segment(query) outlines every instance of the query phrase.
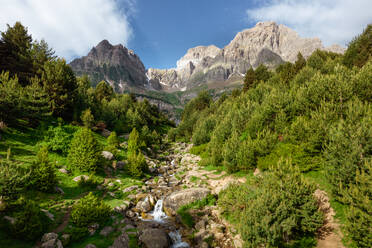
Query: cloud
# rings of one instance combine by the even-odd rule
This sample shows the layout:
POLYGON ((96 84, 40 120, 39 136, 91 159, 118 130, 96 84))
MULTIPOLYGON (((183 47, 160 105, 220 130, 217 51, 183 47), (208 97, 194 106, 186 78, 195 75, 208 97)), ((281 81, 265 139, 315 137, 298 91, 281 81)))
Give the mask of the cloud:
POLYGON ((125 0, 120 4, 115 0, 10 0, 0 0, 0 31, 6 30, 6 24, 13 25, 16 21, 20 21, 24 26, 28 27, 29 34, 36 40, 45 39, 50 46, 56 51, 57 55, 65 57, 69 61, 74 57, 84 55, 94 46, 102 40, 106 39, 115 44, 120 43, 126 46, 133 35, 133 32, 128 19, 131 14, 135 13, 135 0, 125 0))
POLYGON ((371 14, 372 4, 371 0, 282 0, 267 0, 265 1, 260 1, 261 5, 256 8, 247 10, 247 14, 250 21, 274 21, 281 24, 284 24, 295 30, 303 37, 319 37, 326 45, 337 44, 346 46, 351 39, 362 32, 366 25, 372 22, 372 16, 371 14))

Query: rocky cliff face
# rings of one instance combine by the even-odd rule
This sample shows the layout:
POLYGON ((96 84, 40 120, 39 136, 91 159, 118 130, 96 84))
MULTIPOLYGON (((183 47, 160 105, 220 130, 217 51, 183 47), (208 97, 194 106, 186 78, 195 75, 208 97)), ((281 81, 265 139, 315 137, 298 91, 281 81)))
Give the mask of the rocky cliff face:
POLYGON ((172 90, 185 90, 203 82, 218 82, 228 80, 232 75, 243 77, 244 73, 251 67, 255 68, 262 63, 270 67, 274 67, 285 61, 295 62, 298 52, 301 52, 305 58, 309 56, 317 49, 343 53, 344 49, 338 45, 334 45, 330 47, 324 47, 319 38, 302 38, 293 30, 283 25, 279 25, 274 22, 258 22, 255 27, 243 31, 237 34, 233 40, 225 47, 222 50, 214 46, 201 46, 189 49, 184 57, 177 62, 177 68, 165 70, 153 69, 148 69, 147 74, 148 78, 162 85, 163 89, 172 90))
POLYGON ((145 88, 149 86, 145 68, 139 57, 132 51, 121 45, 111 45, 107 40, 103 40, 95 47, 93 47, 87 56, 73 60, 70 65, 77 75, 87 74, 95 84, 102 80, 104 80, 109 83, 117 92, 122 92, 129 87, 134 87, 145 88))

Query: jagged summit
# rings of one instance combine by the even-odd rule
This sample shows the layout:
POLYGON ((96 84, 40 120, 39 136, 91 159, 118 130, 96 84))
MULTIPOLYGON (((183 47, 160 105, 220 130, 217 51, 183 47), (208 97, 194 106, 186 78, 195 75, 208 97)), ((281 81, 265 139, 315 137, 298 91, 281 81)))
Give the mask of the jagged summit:
POLYGON ((101 80, 105 80, 111 84, 117 92, 121 92, 127 87, 133 87, 168 90, 172 91, 185 90, 203 83, 223 82, 231 78, 239 80, 250 67, 255 68, 262 63, 272 68, 286 61, 295 62, 298 52, 302 53, 305 58, 309 56, 317 49, 343 53, 345 49, 337 45, 333 45, 325 48, 319 38, 303 38, 287 26, 270 21, 265 22, 259 22, 253 27, 240 32, 223 48, 219 48, 213 45, 207 46, 199 46, 189 49, 184 56, 177 61, 177 68, 165 69, 158 69, 150 68, 146 71, 144 66, 139 57, 132 51, 121 45, 112 45, 108 40, 103 40, 85 56, 70 63, 73 69, 78 75, 88 74, 95 83, 101 80))
POLYGON ((330 47, 324 47, 319 38, 302 38, 295 31, 284 25, 270 21, 266 22, 259 22, 252 28, 240 31, 228 45, 221 49, 214 46, 199 46, 194 48, 190 48, 187 52, 177 63, 177 68, 165 70, 153 69, 150 68, 147 72, 149 78, 160 82, 164 88, 179 90, 184 90, 192 86, 196 83, 225 81, 232 75, 242 75, 251 67, 255 68, 260 64, 265 64, 270 67, 274 67, 286 61, 295 62, 298 52, 301 52, 305 58, 309 56, 317 49, 343 53, 344 49, 338 45, 334 45, 330 47))
POLYGON ((116 91, 121 92, 127 87, 145 87, 148 83, 145 68, 141 60, 133 51, 128 49, 121 44, 113 45, 108 40, 103 40, 91 49, 87 56, 73 60, 70 64, 72 68, 78 75, 87 74, 95 84, 100 81, 103 80, 111 84, 116 91))

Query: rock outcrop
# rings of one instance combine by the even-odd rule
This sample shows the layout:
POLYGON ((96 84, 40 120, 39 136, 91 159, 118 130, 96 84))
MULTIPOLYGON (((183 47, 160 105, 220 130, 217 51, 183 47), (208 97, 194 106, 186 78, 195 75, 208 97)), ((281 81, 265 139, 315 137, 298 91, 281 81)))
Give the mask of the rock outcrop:
POLYGON ((104 80, 110 84, 117 92, 123 92, 128 87, 135 87, 144 88, 149 87, 147 78, 145 74, 146 73, 144 65, 138 56, 131 50, 129 50, 121 44, 115 45, 110 44, 107 40, 103 40, 95 47, 91 49, 87 56, 73 60, 70 64, 74 72, 78 75, 88 74, 93 83, 97 84, 99 81, 104 80))
POLYGON ((201 46, 189 49, 185 55, 177 62, 177 68, 164 70, 154 69, 148 69, 147 74, 148 78, 162 85, 163 89, 174 90, 179 90, 183 91, 192 87, 199 83, 208 82, 218 82, 227 80, 231 75, 238 75, 242 78, 246 71, 251 67, 256 68, 262 63, 272 68, 286 61, 295 62, 299 51, 306 58, 318 49, 340 53, 344 53, 344 48, 337 45, 333 45, 325 48, 319 38, 302 38, 293 30, 283 25, 279 25, 274 22, 258 22, 255 27, 239 32, 231 42, 227 46, 222 49, 212 46, 201 46))

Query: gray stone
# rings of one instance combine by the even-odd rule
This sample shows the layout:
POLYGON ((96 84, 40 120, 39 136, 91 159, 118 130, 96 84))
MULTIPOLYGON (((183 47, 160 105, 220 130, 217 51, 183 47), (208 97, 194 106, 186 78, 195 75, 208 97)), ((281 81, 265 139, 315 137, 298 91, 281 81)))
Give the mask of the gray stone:
POLYGON ((125 233, 123 233, 117 238, 115 240, 112 246, 108 247, 111 248, 129 248, 129 239, 128 234, 124 232, 125 233))
POLYGON ((89 244, 84 247, 86 248, 95 248, 97 247, 93 244, 89 244))
POLYGON ((112 160, 114 157, 114 156, 111 152, 107 151, 102 151, 101 155, 106 159, 108 160, 112 160))
POLYGON ((51 232, 53 233, 48 233, 44 234, 41 240, 42 243, 44 243, 50 240, 57 239, 58 239, 58 234, 51 232))
POLYGON ((60 240, 56 239, 52 239, 47 241, 43 243, 42 242, 41 248, 63 248, 62 242, 60 240))
POLYGON ((131 186, 126 188, 121 192, 126 193, 132 191, 139 188, 138 187, 137 185, 133 185, 135 186, 131 186))
POLYGON ((150 248, 166 248, 170 246, 170 240, 168 234, 162 229, 150 228, 149 228, 142 230, 139 239, 144 245, 145 247, 150 248))
POLYGON ((184 205, 191 203, 195 201, 204 199, 207 195, 211 193, 212 192, 208 189, 204 188, 189 188, 191 189, 187 189, 175 192, 165 198, 164 203, 164 208, 167 214, 172 214, 173 216, 178 209, 178 208, 184 205))
POLYGON ((64 174, 69 174, 69 172, 64 168, 62 168, 58 170, 60 171, 60 172, 64 174))
POLYGON ((83 177, 85 179, 83 180, 88 180, 89 178, 89 176, 85 175, 82 175, 78 176, 74 178, 73 177, 73 181, 78 182, 82 180, 83 177))
POLYGON ((128 205, 124 204, 122 204, 122 205, 114 207, 114 211, 118 213, 125 214, 126 210, 128 209, 128 205))

